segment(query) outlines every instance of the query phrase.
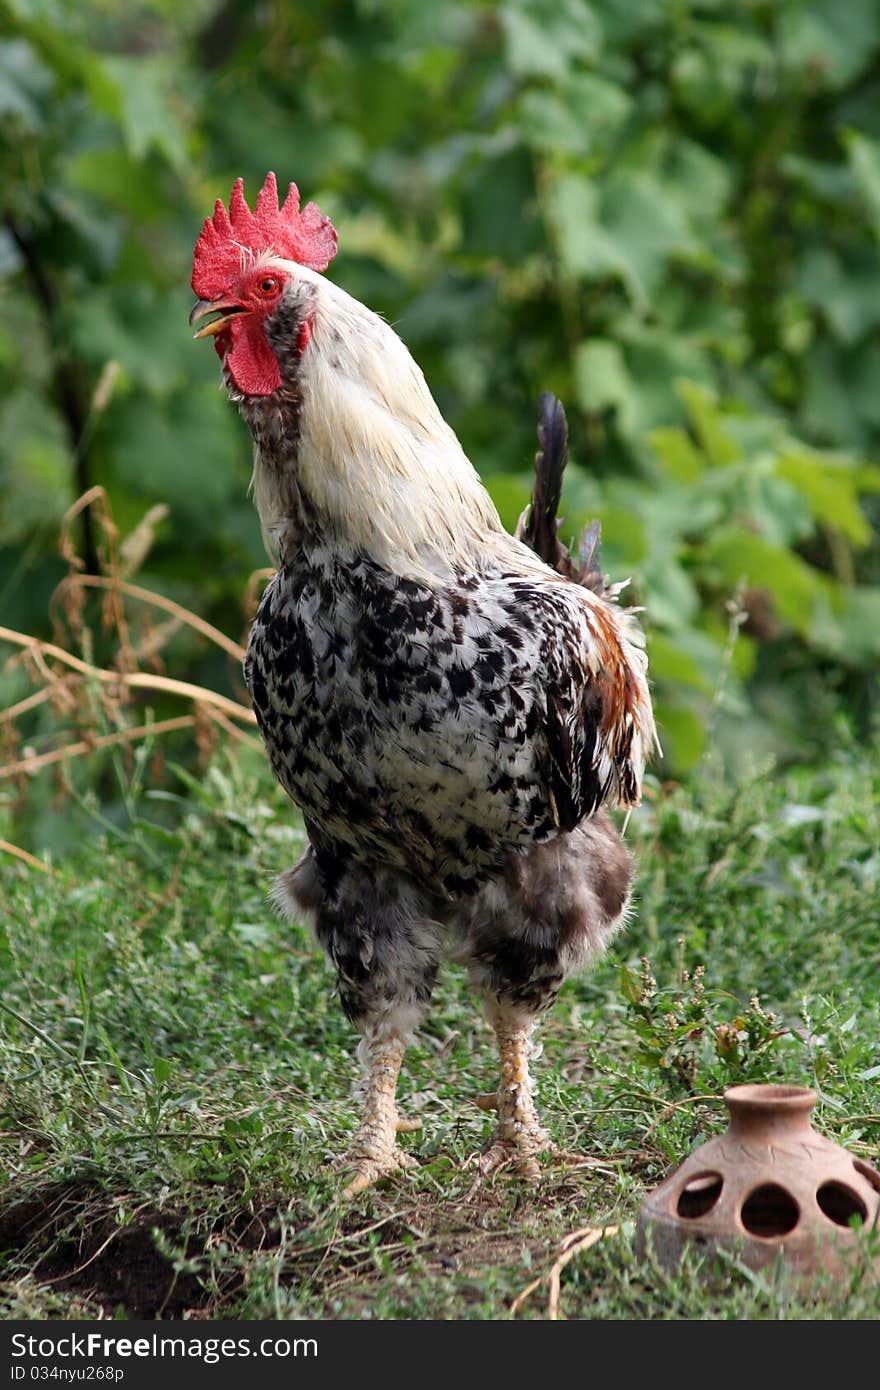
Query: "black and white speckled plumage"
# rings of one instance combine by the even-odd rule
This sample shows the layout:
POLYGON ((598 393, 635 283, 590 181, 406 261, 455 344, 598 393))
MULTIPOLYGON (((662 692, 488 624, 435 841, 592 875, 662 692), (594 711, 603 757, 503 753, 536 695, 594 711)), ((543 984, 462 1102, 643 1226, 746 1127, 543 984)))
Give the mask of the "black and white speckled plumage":
POLYGON ((255 494, 267 539, 280 551, 280 565, 263 598, 247 647, 246 678, 274 772, 305 817, 311 849, 280 882, 277 901, 291 912, 309 912, 335 966, 345 1011, 367 1032, 408 1033, 426 1008, 442 952, 464 959, 488 1009, 532 1017, 551 1004, 565 975, 585 964, 623 917, 630 888, 631 861, 602 804, 638 800, 642 764, 653 735, 643 658, 633 620, 608 602, 547 569, 525 546, 507 535, 404 348, 386 325, 320 277, 283 263, 296 273, 265 333, 281 367, 282 386, 269 397, 244 397, 227 381, 256 441, 255 494), (297 331, 307 317, 313 336, 302 352, 297 331), (396 398, 395 364, 405 380, 396 398))
POLYGON ((312 833, 346 848, 357 861, 405 870, 441 896, 468 894, 509 854, 579 824, 630 774, 625 746, 614 759, 602 745, 600 697, 590 688, 585 652, 591 640, 587 618, 571 587, 493 570, 430 586, 386 572, 363 554, 331 547, 312 531, 285 561, 268 588, 252 630, 246 666, 247 681, 276 776, 307 817, 312 833))

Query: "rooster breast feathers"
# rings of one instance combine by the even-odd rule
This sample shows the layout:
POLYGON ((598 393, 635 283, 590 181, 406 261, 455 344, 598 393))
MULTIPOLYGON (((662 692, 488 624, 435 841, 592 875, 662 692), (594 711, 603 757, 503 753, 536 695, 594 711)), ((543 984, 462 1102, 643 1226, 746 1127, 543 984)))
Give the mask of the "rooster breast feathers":
POLYGON ((359 861, 395 866, 418 877, 445 898, 473 891, 511 852, 571 829, 607 800, 635 804, 653 729, 639 633, 626 612, 555 575, 518 542, 506 537, 509 567, 500 562, 433 583, 396 575, 362 551, 349 552, 312 530, 287 557, 265 593, 249 642, 245 673, 276 776, 304 813, 312 837, 344 846, 359 861))

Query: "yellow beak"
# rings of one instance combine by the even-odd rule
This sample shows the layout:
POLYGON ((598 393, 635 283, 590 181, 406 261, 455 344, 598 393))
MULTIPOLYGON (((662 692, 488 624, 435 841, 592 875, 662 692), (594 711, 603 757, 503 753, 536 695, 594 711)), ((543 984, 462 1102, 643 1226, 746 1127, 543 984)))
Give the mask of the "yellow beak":
POLYGON ((217 315, 195 332, 193 336, 195 340, 218 334, 235 316, 250 312, 240 304, 229 301, 209 301, 198 299, 189 314, 189 325, 193 326, 210 315, 217 315))

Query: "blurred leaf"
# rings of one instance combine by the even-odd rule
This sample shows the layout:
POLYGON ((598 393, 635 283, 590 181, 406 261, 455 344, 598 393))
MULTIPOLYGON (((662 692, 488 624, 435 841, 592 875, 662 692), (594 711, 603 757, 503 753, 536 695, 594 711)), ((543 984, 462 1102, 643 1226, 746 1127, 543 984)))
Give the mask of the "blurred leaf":
POLYGON ((665 427, 652 430, 648 436, 649 443, 659 457, 667 472, 681 482, 692 482, 699 477, 704 470, 705 464, 701 455, 685 432, 681 429, 665 427))
POLYGON ((672 637, 655 632, 650 635, 648 643, 649 662, 653 680, 674 682, 707 694, 712 694, 712 685, 698 662, 672 637))
POLYGON ((799 181, 808 192, 820 200, 834 204, 855 202, 857 186, 851 170, 845 163, 819 160, 806 153, 788 153, 781 162, 781 168, 791 179, 799 181))
POLYGON ((42 123, 41 105, 47 100, 54 84, 51 72, 24 39, 11 39, 0 42, 0 117, 9 122, 10 133, 16 124, 38 129, 42 123))
POLYGON ((750 586, 765 590, 772 595, 779 615, 798 632, 809 634, 815 602, 823 592, 831 592, 831 580, 824 580, 798 556, 756 534, 731 526, 713 536, 706 547, 706 563, 717 572, 719 581, 732 591, 743 581, 750 586))
POLYGON ((516 149, 493 160, 483 160, 463 184, 462 193, 463 243, 468 255, 519 258, 539 245, 532 166, 524 150, 516 149))
POLYGON ((839 601, 832 610, 830 604, 820 604, 814 614, 810 633, 811 639, 820 650, 849 666, 866 668, 875 672, 880 658, 880 586, 863 587, 842 590, 839 601))
POLYGON ((707 738, 706 722, 700 715, 683 705, 674 705, 661 698, 655 699, 655 712, 659 735, 664 754, 664 764, 688 771, 694 768, 705 751, 707 738))
POLYGON ((162 392, 191 375, 195 362, 190 335, 183 330, 190 297, 182 291, 178 299, 157 294, 146 284, 122 284, 109 291, 97 292, 78 303, 71 325, 72 338, 83 359, 99 370, 111 359, 118 361, 131 381, 145 385, 151 392, 162 392))
POLYGON ((603 191, 601 219, 607 234, 628 267, 641 297, 649 299, 657 285, 671 255, 693 256, 697 247, 682 207, 650 174, 621 172, 613 176, 603 191))
POLYGON ((639 979, 624 963, 620 969, 620 985, 622 994, 627 1001, 636 1005, 640 1000, 642 991, 639 979))
POLYGON ((135 159, 142 159, 152 148, 164 155, 173 166, 180 168, 185 164, 186 154, 180 118, 174 115, 179 102, 172 89, 172 71, 164 59, 110 55, 90 60, 86 70, 86 80, 97 107, 118 122, 123 133, 127 151, 135 159))
POLYGON ((577 72, 564 82, 555 84, 553 89, 531 89, 525 92, 520 103, 520 118, 526 136, 544 150, 555 150, 575 154, 587 154, 603 148, 620 130, 632 110, 632 100, 622 88, 592 73, 577 72))
POLYGON ((208 533, 216 524, 216 516, 229 501, 243 496, 247 484, 249 451, 246 439, 229 434, 224 413, 226 406, 215 387, 190 388, 169 396, 162 412, 140 394, 111 407, 106 428, 112 431, 117 476, 138 495, 166 500, 178 525, 185 517, 187 526, 208 533))
POLYGON ((714 394, 693 381, 681 381, 677 389, 684 403, 696 434, 710 464, 716 467, 720 467, 740 457, 741 450, 722 422, 714 394))
POLYGON ((860 507, 858 499, 859 475, 853 465, 842 459, 835 459, 805 451, 786 453, 780 459, 776 469, 780 475, 789 479, 806 498, 813 514, 817 520, 836 529, 858 547, 867 545, 872 538, 872 530, 860 507))
POLYGON ((639 581, 640 587, 649 601, 651 626, 674 630, 695 619, 700 607, 700 594, 693 580, 682 565, 661 552, 659 556, 651 556, 640 566, 639 581))
POLYGON ((640 439, 654 427, 669 421, 681 421, 684 415, 681 405, 680 380, 687 377, 694 383, 711 382, 713 374, 709 360, 697 343, 685 334, 674 335, 652 327, 627 327, 621 333, 627 368, 634 385, 635 410, 633 417, 634 434, 640 439))
POLYGON ((880 37, 880 16, 872 0, 848 0, 845 6, 834 0, 804 0, 800 3, 787 4, 781 9, 779 31, 782 59, 785 65, 805 69, 820 81, 825 80, 837 87, 850 82, 862 72, 870 60, 869 55, 880 37))
POLYGON ((814 247, 805 254, 798 267, 798 283, 801 294, 825 315, 838 336, 846 343, 855 342, 880 323, 880 253, 862 254, 858 263, 847 265, 831 249, 814 247))
POLYGON ((32 528, 38 527, 42 530, 59 523, 64 510, 73 499, 68 448, 58 421, 46 410, 46 402, 34 395, 21 393, 0 408, 0 434, 3 440, 3 450, 0 456, 0 496, 15 493, 15 507, 0 507, 0 545, 26 541, 32 528))
POLYGON ((642 290, 632 270, 613 239, 601 225, 599 219, 599 196, 597 187, 586 178, 574 175, 565 175, 555 180, 551 189, 551 216, 556 232, 562 264, 571 275, 593 278, 617 274, 627 283, 632 294, 638 298, 642 290))
POLYGON ((578 401, 585 410, 598 411, 613 407, 619 413, 622 430, 629 431, 634 423, 636 393, 624 363, 623 355, 617 344, 598 340, 580 344, 575 352, 574 363, 575 387, 578 401))
POLYGON ((160 219, 168 220, 169 208, 158 168, 146 165, 122 149, 85 150, 71 159, 65 169, 66 180, 70 187, 87 194, 118 213, 123 213, 142 228, 160 219))
POLYGON ((601 27, 592 7, 580 0, 512 0, 501 7, 500 16, 506 39, 507 57, 511 69, 520 76, 564 77, 573 58, 597 56, 601 43, 601 27))
POLYGON ((875 236, 880 237, 880 149, 876 141, 851 130, 845 134, 845 145, 853 173, 866 205, 875 236))

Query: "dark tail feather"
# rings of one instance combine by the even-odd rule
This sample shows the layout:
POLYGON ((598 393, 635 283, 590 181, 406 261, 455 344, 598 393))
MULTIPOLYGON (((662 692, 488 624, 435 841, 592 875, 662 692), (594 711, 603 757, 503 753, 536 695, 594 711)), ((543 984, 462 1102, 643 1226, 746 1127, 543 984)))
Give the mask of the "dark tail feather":
POLYGON ((608 581, 600 567, 600 523, 594 520, 584 531, 578 550, 579 565, 559 539, 558 532, 563 520, 558 515, 563 477, 568 455, 568 435, 565 411, 560 401, 551 392, 543 392, 539 399, 537 432, 540 448, 535 457, 535 480, 531 502, 521 517, 517 529, 517 536, 533 549, 544 562, 574 582, 579 583, 604 597, 608 590, 608 581))

